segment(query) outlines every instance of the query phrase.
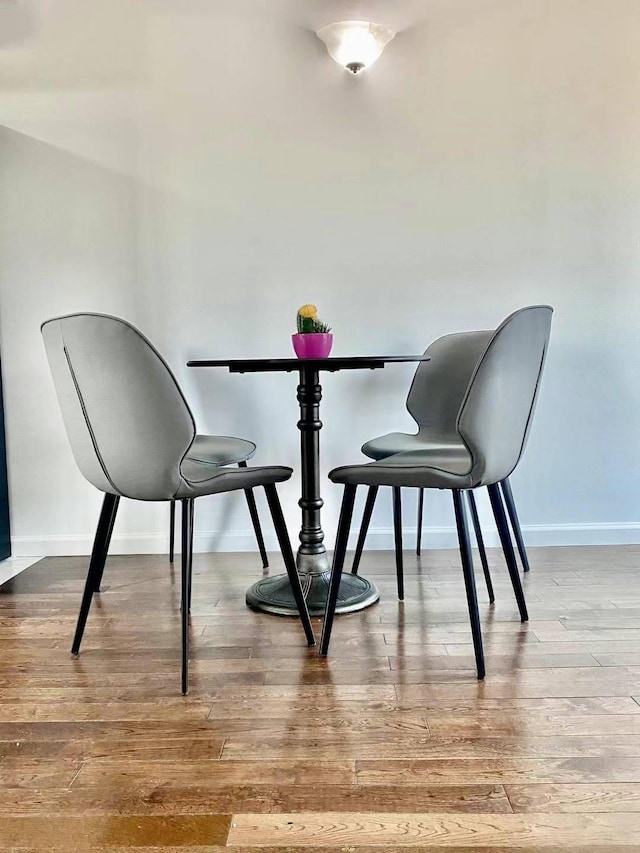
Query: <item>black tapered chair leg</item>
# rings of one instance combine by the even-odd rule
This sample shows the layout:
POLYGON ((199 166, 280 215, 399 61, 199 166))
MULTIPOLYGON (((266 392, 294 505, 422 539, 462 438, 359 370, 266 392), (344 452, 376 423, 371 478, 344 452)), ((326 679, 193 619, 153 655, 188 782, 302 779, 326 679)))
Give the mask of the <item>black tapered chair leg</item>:
MULTIPOLYGON (((188 606, 189 614, 191 611, 191 607, 193 580, 193 552, 194 548, 193 544, 194 538, 194 522, 195 500, 194 498, 189 506, 188 532, 189 530, 189 548, 188 552, 189 556, 188 575, 188 585, 189 593, 188 606)), ((185 507, 183 499, 181 502, 181 511, 184 511, 185 507)), ((181 610, 182 608, 182 601, 185 599, 181 599, 181 610)))
POLYGON ((174 563, 175 543, 175 501, 170 501, 170 521, 169 544, 169 562, 174 563))
POLYGON ((485 678, 485 667, 481 629, 476 590, 472 555, 468 527, 461 489, 452 490, 461 559, 465 584, 477 671, 478 680, 485 678))
POLYGON ((520 523, 509 479, 507 477, 500 483, 506 507, 522 564, 525 572, 530 572, 530 567, 528 557, 523 537, 520 523))
POLYGON ((328 652, 340 584, 346 553, 357 488, 355 485, 345 485, 339 520, 328 595, 326 605, 320 649, 320 656, 326 656, 328 652))
POLYGON ((403 554, 402 529, 401 487, 393 487, 393 509, 394 531, 395 556, 396 560, 397 590, 399 600, 404 600, 403 554))
POLYGON ((193 557, 194 525, 195 499, 191 499, 189 510, 190 511, 189 528, 190 541, 189 548, 189 597, 188 601, 189 613, 191 612, 192 590, 193 586, 193 557))
POLYGON ((378 486, 370 486, 368 490, 360 529, 353 563, 351 570, 352 574, 357 574, 370 522, 378 491, 378 486))
POLYGON ((118 509, 120 500, 120 496, 109 495, 111 499, 107 505, 106 494, 99 522, 99 529, 101 529, 101 534, 99 538, 96 534, 92 551, 91 562, 97 559, 99 567, 99 571, 96 575, 95 580, 94 592, 100 592, 100 587, 103 575, 110 543, 118 509), (102 513, 106 512, 110 517, 103 519, 102 513))
MULTIPOLYGON (((262 561, 263 568, 268 568, 269 564, 260 522, 253 489, 245 489, 245 495, 257 542, 262 561)), ((243 468, 247 468, 247 461, 238 463, 239 467, 243 468)))
POLYGON ((422 529, 423 517, 424 489, 420 488, 419 491, 417 517, 417 529, 416 552, 417 557, 421 555, 422 529))
POLYGON ((271 484, 264 487, 268 503, 281 551, 296 603, 299 612, 300 618, 309 646, 315 646, 315 637, 311 623, 306 602, 296 567, 291 544, 275 485, 271 484))
POLYGON ((489 597, 490 603, 494 603, 495 597, 482 532, 474 494, 470 489, 466 492, 468 500, 477 544, 489 597))
POLYGON ((107 555, 109 540, 119 501, 119 496, 105 493, 92 550, 84 591, 72 646, 72 654, 78 655, 94 592, 99 588, 100 583, 107 555))
POLYGON ((181 678, 182 694, 186 695, 188 691, 189 636, 188 632, 189 626, 189 606, 185 606, 190 600, 191 551, 192 543, 192 532, 190 528, 193 516, 191 505, 194 499, 181 499, 182 509, 181 565, 181 591, 182 599, 181 618, 182 640, 182 659, 181 678))
POLYGON ((487 487, 495 520, 501 542, 522 622, 528 621, 528 615, 526 603, 517 565, 504 507, 502 501, 499 487, 496 483, 487 487))

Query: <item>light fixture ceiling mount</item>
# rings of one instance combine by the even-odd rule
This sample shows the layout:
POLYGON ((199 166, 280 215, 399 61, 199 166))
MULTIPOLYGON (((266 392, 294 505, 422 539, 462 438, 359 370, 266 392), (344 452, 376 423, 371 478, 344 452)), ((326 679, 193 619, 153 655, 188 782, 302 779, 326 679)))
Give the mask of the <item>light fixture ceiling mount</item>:
POLYGON ((357 74, 374 63, 380 56, 384 48, 394 37, 395 33, 384 25, 362 21, 343 21, 330 24, 317 31, 317 35, 326 45, 329 55, 337 62, 353 74, 357 74))

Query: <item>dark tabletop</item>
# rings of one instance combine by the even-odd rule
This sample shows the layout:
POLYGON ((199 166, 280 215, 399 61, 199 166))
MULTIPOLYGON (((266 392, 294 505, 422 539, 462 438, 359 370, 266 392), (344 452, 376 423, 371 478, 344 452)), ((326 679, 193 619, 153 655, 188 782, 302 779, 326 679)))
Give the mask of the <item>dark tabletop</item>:
POLYGON ((383 368, 386 363, 420 362, 429 361, 431 357, 423 355, 382 355, 378 356, 353 356, 310 359, 293 358, 281 358, 271 359, 267 358, 208 360, 191 360, 187 362, 187 367, 226 367, 232 373, 259 372, 290 372, 308 368, 316 370, 333 372, 347 369, 372 369, 383 368))

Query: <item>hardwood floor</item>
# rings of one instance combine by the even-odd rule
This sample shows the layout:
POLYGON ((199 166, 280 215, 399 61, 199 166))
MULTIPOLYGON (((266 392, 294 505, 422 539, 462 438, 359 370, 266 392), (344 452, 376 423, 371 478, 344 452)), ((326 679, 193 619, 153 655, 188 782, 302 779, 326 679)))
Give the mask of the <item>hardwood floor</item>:
MULTIPOLYGON (((497 551, 490 552, 497 601, 491 608, 478 575, 487 665, 486 682, 477 683, 458 552, 436 551, 405 555, 406 602, 396 601, 394 558, 390 552, 366 552, 360 571, 377 582, 383 599, 376 607, 337 619, 328 661, 307 648, 298 621, 253 613, 244 604, 244 590, 261 572, 257 554, 196 555, 192 620, 191 693, 180 696, 179 573, 161 556, 110 557, 101 592, 95 599, 79 659, 69 651, 88 559, 48 557, 0 587, 0 851, 117 851, 309 853, 323 849, 354 853, 385 853, 405 849, 459 853, 532 853, 640 851, 640 546, 530 549, 532 571, 524 580, 531 621, 521 626, 506 570, 497 551)), ((274 571, 281 571, 278 555, 271 555, 274 571)))

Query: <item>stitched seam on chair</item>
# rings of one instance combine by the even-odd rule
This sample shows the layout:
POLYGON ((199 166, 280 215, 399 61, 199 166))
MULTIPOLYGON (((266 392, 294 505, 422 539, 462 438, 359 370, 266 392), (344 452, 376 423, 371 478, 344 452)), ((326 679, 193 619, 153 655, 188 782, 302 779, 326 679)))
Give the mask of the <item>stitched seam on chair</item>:
POLYGON ((63 349, 70 373, 78 399, 80 405, 96 456, 105 477, 119 496, 123 494, 117 487, 109 475, 106 466, 99 450, 95 436, 77 380, 64 340, 64 336, 62 328, 60 329, 63 342, 63 349))
POLYGON ((255 451, 257 449, 257 445, 253 441, 246 439, 239 439, 235 436, 219 435, 221 436, 215 435, 214 438, 223 438, 232 440, 239 441, 252 445, 255 451))
POLYGON ((504 327, 506 322, 512 320, 515 315, 531 310, 537 309, 542 307, 550 309, 550 306, 542 305, 535 305, 521 309, 510 316, 498 326, 488 343, 474 370, 469 382, 461 405, 456 420, 456 427, 459 432, 459 422, 463 411, 467 403, 474 381, 481 366, 497 335, 504 327))
MULTIPOLYGON (((185 483, 192 487, 218 478, 226 473, 231 474, 239 473, 233 469, 227 468, 224 466, 212 465, 210 463, 208 467, 216 471, 216 473, 209 477, 204 478, 201 480, 194 480, 187 478, 181 471, 181 475, 185 483)), ((206 463, 202 463, 197 460, 189 460, 197 462, 195 464, 208 464, 206 463)))
MULTIPOLYGON (((461 332, 451 333, 439 337, 432 342, 422 354, 426 356, 429 355, 429 360, 434 361, 434 356, 430 355, 430 350, 438 343, 446 339, 466 336, 471 334, 490 333, 492 330, 484 330, 471 330, 468 332, 461 332)), ((418 421, 409 407, 409 400, 417 379, 417 374, 422 366, 422 362, 416 369, 409 389, 405 403, 405 407, 407 411, 421 429, 424 425, 418 421)))
POLYGON ((527 420, 523 437, 517 461, 511 470, 508 476, 510 476, 513 472, 521 459, 530 424, 536 403, 542 376, 548 345, 545 344, 539 368, 538 376, 530 410, 527 420))
MULTIPOLYGON (((86 316, 106 318, 118 322, 127 327, 132 331, 142 340, 147 344, 167 370, 176 388, 184 403, 192 423, 193 431, 193 435, 191 441, 181 457, 178 467, 181 478, 186 481, 182 472, 182 465, 186 458, 189 451, 195 440, 197 430, 194 418, 185 396, 170 367, 159 351, 155 347, 149 339, 144 335, 137 328, 127 321, 113 315, 105 314, 97 312, 77 312, 76 314, 64 315, 43 322, 41 326, 41 330, 50 322, 66 320, 75 317, 81 317, 86 316)), ((178 485, 173 498, 169 499, 175 499, 175 495, 179 491, 180 485, 178 485)), ((105 469, 105 476, 111 481, 105 469)), ((101 459, 100 464, 104 467, 101 459)))
MULTIPOLYGON (((226 476, 230 479, 244 475, 249 471, 257 469, 235 469, 222 466, 209 466, 212 468, 216 468, 217 472, 214 476, 206 478, 202 480, 190 480, 184 477, 185 482, 191 486, 197 486, 226 476)), ((286 468, 286 466, 260 466, 264 469, 266 468, 270 470, 281 468, 286 468)), ((240 486, 238 490, 246 488, 253 488, 264 484, 259 483, 252 486, 240 486)))
POLYGON ((196 436, 196 426, 194 418, 185 396, 170 367, 162 355, 148 338, 138 329, 126 320, 116 316, 97 312, 75 312, 77 313, 66 315, 62 315, 43 322, 41 325, 41 330, 49 323, 57 320, 61 321, 77 317, 96 317, 108 319, 115 321, 127 327, 137 335, 142 341, 148 345, 167 370, 175 386, 185 405, 192 423, 194 435, 189 448, 196 436))
MULTIPOLYGON (((233 464, 238 461, 234 458, 227 460, 229 461, 217 462, 213 462, 210 460, 198 458, 196 455, 188 455, 186 457, 189 461, 193 461, 217 467, 225 467, 226 465, 233 464)), ((239 439, 229 436, 215 436, 215 438, 227 438, 232 440, 241 441, 252 446, 253 449, 241 461, 245 461, 253 455, 257 451, 257 447, 255 443, 244 439, 239 439)))
MULTIPOLYGON (((507 322, 512 320, 514 316, 528 311, 543 308, 553 311, 552 307, 547 305, 532 305, 515 312, 507 318, 498 326, 487 345, 475 368, 466 390, 465 394, 456 419, 456 428, 471 456, 472 460, 472 465, 468 473, 472 473, 475 462, 474 454, 469 447, 459 426, 461 418, 476 377, 494 341, 507 322)), ((537 391, 541 376, 541 370, 540 368, 532 405, 527 421, 527 427, 533 411, 533 405, 536 399, 537 391)), ((516 465, 522 454, 522 444, 516 465)), ((542 364, 544 363, 544 353, 546 353, 546 345, 545 347, 542 364)), ((509 472, 512 473, 516 466, 509 472)))
MULTIPOLYGON (((459 428, 459 424, 460 414, 465 404, 468 393, 476 373, 482 360, 485 356, 488 349, 495 335, 495 331, 488 343, 486 348, 472 374, 456 418, 456 431, 462 442, 469 454, 471 461, 468 471, 463 476, 470 474, 473 470, 475 463, 474 455, 467 443, 459 428)), ((432 346, 445 339, 473 333, 458 332, 442 336, 431 343, 424 354, 428 353, 432 346)), ((409 413, 414 419, 418 425, 420 431, 422 425, 418 422, 409 408, 408 403, 410 395, 416 380, 418 370, 416 370, 407 398, 406 407, 409 413)), ((490 330, 477 330, 477 334, 484 331, 490 330)), ((447 470, 445 469, 433 469, 436 470, 447 470)))
MULTIPOLYGON (((409 389, 405 403, 405 408, 419 428, 423 426, 414 415, 409 406, 409 400, 417 379, 417 374, 422 366, 421 362, 416 369, 409 389)), ((456 336, 463 333, 452 333, 440 337, 431 343, 424 352, 423 356, 428 355, 431 348, 434 345, 445 338, 456 336)))
POLYGON ((470 472, 460 474, 446 469, 434 466, 383 466, 396 471, 412 471, 416 470, 421 471, 432 471, 445 474, 449 476, 460 477, 460 478, 468 476, 470 472))
MULTIPOLYGON (((182 465, 186 458, 190 449, 194 443, 197 432, 195 420, 185 396, 170 367, 166 361, 150 340, 139 331, 135 326, 120 318, 116 317, 111 317, 131 329, 143 342, 147 344, 166 369, 184 403, 192 424, 193 434, 191 441, 185 450, 178 465, 179 474, 182 479, 186 481, 182 472, 182 465)), ((178 493, 179 485, 174 495, 178 493)), ((111 316, 109 315, 96 315, 99 316, 111 316)))
MULTIPOLYGON (((468 472, 460 474, 446 469, 435 466, 425 466, 417 465, 413 466, 399 465, 390 465, 384 460, 377 460, 376 462, 370 463, 362 467, 367 468, 376 466, 378 470, 382 469, 396 471, 435 471, 454 476, 461 477, 468 476, 468 472)), ((333 470, 338 471, 360 466, 343 466, 333 470)), ((393 455, 404 455, 402 453, 393 455)))
MULTIPOLYGON (((378 440, 377 437, 376 439, 372 439, 364 443, 361 447, 361 452, 367 457, 376 461, 381 461, 402 452, 411 452, 400 450, 389 453, 385 456, 378 457, 370 455, 364 448, 378 440)), ((383 439, 389 435, 399 435, 414 438, 418 437, 420 433, 419 432, 415 434, 401 433, 393 433, 378 437, 383 439)))
POLYGON ((477 374, 497 334, 497 328, 489 341, 476 366, 468 383, 466 391, 456 417, 456 430, 461 439, 468 451, 471 458, 471 465, 467 473, 470 475, 475 467, 476 459, 472 449, 469 446, 460 428, 460 421, 477 374))
MULTIPOLYGON (((421 367, 423 363, 419 363, 414 373, 412 380, 405 402, 405 408, 416 424, 420 425, 409 407, 409 400, 411 396, 411 393, 416 382, 417 374, 421 367)), ((423 356, 427 356, 429 347, 423 352, 423 356)))

